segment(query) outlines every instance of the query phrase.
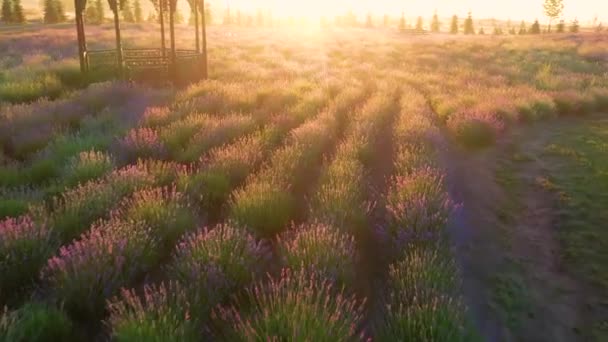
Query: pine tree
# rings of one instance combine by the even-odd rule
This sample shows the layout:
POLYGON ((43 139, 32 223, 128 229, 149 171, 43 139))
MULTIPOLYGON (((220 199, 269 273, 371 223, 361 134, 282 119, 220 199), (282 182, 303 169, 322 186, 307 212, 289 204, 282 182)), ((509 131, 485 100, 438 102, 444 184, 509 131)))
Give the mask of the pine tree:
POLYGON ((580 27, 578 19, 575 19, 572 23, 569 29, 570 32, 573 33, 578 33, 580 29, 580 27))
POLYGON ((130 23, 136 22, 135 21, 132 5, 131 4, 129 0, 122 0, 121 13, 124 21, 130 23))
POLYGON ((104 22, 105 14, 104 7, 102 1, 103 0, 95 0, 95 7, 97 16, 96 23, 101 24, 104 22))
POLYGON ((373 21, 371 13, 368 12, 367 14, 366 21, 366 27, 368 28, 372 28, 373 26, 373 21))
POLYGON ((474 25, 472 15, 470 11, 466 20, 465 18, 464 29, 464 34, 469 35, 474 35, 475 33, 474 25))
POLYGON ((67 21, 67 18, 64 9, 63 5, 62 0, 55 0, 54 3, 57 18, 57 22, 63 22, 67 21))
POLYGON ((603 24, 600 22, 597 26, 595 30, 595 32, 599 32, 598 33, 603 31, 603 24))
POLYGON ((134 21, 137 23, 142 23, 143 21, 143 14, 140 2, 139 0, 134 0, 133 9, 134 21))
POLYGON ((264 26, 264 15, 262 10, 260 9, 258 9, 256 15, 256 26, 260 27, 263 26, 264 26))
POLYGON ((458 28, 458 18, 455 14, 452 18, 450 32, 452 34, 458 34, 459 29, 458 28))
POLYGON ((415 28, 417 32, 422 32, 424 31, 423 24, 423 20, 421 16, 420 15, 417 19, 416 26, 415 28))
POLYGON ((399 24, 399 29, 402 33, 403 32, 406 30, 406 20, 403 12, 402 12, 399 24))
POLYGON ((174 14, 174 23, 177 24, 183 24, 184 22, 184 16, 183 16, 181 11, 178 6, 176 6, 174 14))
POLYGON ((560 21, 557 25, 557 33, 564 33, 565 31, 565 24, 564 20, 560 20, 560 21))
POLYGON ((539 20, 535 20, 535 21, 531 27, 529 33, 532 34, 540 34, 541 32, 540 25, 538 21, 539 20))
POLYGON ((431 31, 435 33, 439 33, 440 31, 440 24, 438 16, 437 11, 435 11, 432 20, 431 27, 431 31))
POLYGON ((230 7, 227 7, 227 9, 225 11, 223 24, 226 25, 230 25, 232 24, 232 20, 230 11, 230 7))
POLYGON ((45 0, 44 3, 44 23, 49 24, 57 23, 59 19, 57 9, 55 5, 55 1, 53 0, 45 0))
POLYGON ((478 34, 481 35, 485 35, 485 31, 484 31, 483 27, 481 27, 478 34))
POLYGON ((11 1, 9 0, 3 0, 2 3, 2 7, 1 14, 0 18, 3 23, 11 23, 13 20, 13 8, 11 5, 11 1))
POLYGON ((204 12, 205 18, 205 25, 211 25, 213 21, 212 9, 211 4, 207 2, 205 5, 205 14, 204 12))
POLYGON ((16 23, 20 24, 24 24, 26 21, 25 14, 24 16, 23 8, 21 4, 21 0, 12 0, 14 1, 13 6, 13 21, 16 23))
POLYGON ((526 23, 523 21, 522 21, 520 26, 518 34, 521 35, 525 35, 527 32, 526 23))
POLYGON ((98 15, 96 11, 96 7, 94 3, 90 1, 88 1, 87 6, 85 13, 85 19, 87 23, 95 24, 98 18, 98 15))

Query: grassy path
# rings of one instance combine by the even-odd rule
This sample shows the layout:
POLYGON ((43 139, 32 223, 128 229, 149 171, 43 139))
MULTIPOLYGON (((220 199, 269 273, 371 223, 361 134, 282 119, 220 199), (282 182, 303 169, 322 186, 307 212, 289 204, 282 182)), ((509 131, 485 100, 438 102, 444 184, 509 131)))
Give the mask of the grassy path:
POLYGON ((449 161, 451 190, 464 205, 463 210, 452 220, 451 227, 461 261, 464 265, 465 287, 471 306, 479 318, 478 325, 488 340, 507 341, 529 340, 542 341, 601 341, 606 339, 608 329, 606 303, 606 246, 608 239, 603 225, 607 200, 605 187, 608 167, 605 154, 608 122, 602 116, 585 119, 562 119, 549 123, 521 128, 503 141, 497 149, 473 155, 452 149, 449 161))

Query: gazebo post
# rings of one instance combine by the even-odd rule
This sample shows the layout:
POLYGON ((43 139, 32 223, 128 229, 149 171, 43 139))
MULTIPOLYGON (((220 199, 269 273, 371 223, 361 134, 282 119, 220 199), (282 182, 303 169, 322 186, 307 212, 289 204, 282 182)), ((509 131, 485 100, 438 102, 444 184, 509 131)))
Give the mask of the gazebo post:
POLYGON ((78 48, 80 66, 81 72, 85 73, 88 69, 86 61, 86 41, 84 29, 84 22, 83 13, 86 6, 86 0, 75 0, 75 20, 77 32, 78 48))
POLYGON ((166 48, 165 44, 166 40, 165 37, 164 18, 164 14, 165 0, 159 0, 159 14, 160 18, 161 38, 161 54, 164 59, 166 56, 166 48))
POLYGON ((205 16, 206 16, 205 0, 201 0, 201 10, 202 16, 201 21, 202 25, 202 60, 203 58, 202 65, 203 63, 202 70, 202 78, 206 80, 208 78, 207 55, 207 50, 206 27, 206 20, 205 16))
POLYGON ((197 53, 200 53, 200 44, 199 29, 199 25, 198 0, 192 0, 193 11, 194 13, 195 34, 195 39, 196 43, 195 44, 197 53))
POLYGON ((175 36, 174 17, 176 8, 177 0, 170 0, 169 26, 170 24, 170 36, 171 58, 171 76, 174 83, 177 83, 177 70, 176 57, 175 40, 175 36))
POLYGON ((114 21, 116 41, 117 61, 119 74, 122 76, 123 70, 123 61, 122 46, 120 30, 119 9, 119 0, 108 0, 110 7, 113 12, 114 16, 114 21))

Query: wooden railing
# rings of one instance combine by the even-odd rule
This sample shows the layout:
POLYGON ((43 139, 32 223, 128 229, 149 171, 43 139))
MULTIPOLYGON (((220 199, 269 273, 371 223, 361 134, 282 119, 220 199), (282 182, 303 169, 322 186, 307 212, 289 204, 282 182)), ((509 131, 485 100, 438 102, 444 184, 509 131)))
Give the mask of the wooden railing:
MULTIPOLYGON (((162 49, 123 49, 123 66, 124 76, 132 80, 157 83, 162 83, 170 81, 171 61, 171 50, 165 49, 164 54, 162 49)), ((189 83, 197 81, 202 77, 202 54, 192 50, 176 50, 175 77, 177 78, 176 82, 181 83, 189 83)), ((93 50, 86 52, 85 57, 89 70, 97 71, 102 70, 114 71, 118 70, 117 55, 116 50, 93 50)))

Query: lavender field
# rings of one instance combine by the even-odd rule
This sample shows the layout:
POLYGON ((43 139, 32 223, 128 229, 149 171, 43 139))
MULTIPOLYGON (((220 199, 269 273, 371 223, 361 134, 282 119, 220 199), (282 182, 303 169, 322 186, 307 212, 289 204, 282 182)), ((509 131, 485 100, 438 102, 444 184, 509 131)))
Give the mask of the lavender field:
MULTIPOLYGON (((556 122, 578 125, 608 113, 608 33, 485 36, 407 35, 392 29, 336 28, 322 29, 209 27, 209 79, 184 88, 154 87, 104 77, 84 78, 80 75, 73 24, 0 33, 0 308, 0 341, 354 341, 601 340, 608 329, 605 308, 576 316, 576 328, 530 333, 512 320, 530 312, 512 305, 513 286, 494 281, 488 266, 470 282, 470 269, 491 253, 485 241, 466 238, 476 224, 491 226, 474 218, 487 212, 482 201, 501 203, 478 177, 508 169, 497 159, 492 162, 472 160, 541 133, 556 122), (524 129, 533 132, 515 143, 512 134, 524 129), (455 159, 465 164, 459 176, 455 159), (492 324, 479 317, 491 316, 492 324)), ((599 252, 593 255, 574 253, 564 269, 572 270, 593 260, 598 266, 579 278, 602 300, 608 288, 605 259, 606 233, 594 231, 583 245, 599 252)), ((125 47, 143 47, 159 44, 155 24, 126 24, 122 30, 125 47)), ((114 48, 112 25, 88 27, 88 45, 97 48, 114 48)), ((177 26, 177 47, 192 48, 194 37, 189 26, 177 26)), ((599 189, 606 189, 606 163, 593 169, 599 189)), ((501 208, 513 217, 524 217, 525 205, 501 208)), ((552 316, 539 314, 545 324, 552 325, 552 316)), ((604 124, 596 132, 598 138, 608 129, 604 124)), ((606 146, 606 140, 599 138, 594 146, 606 146)), ((530 198, 529 194, 517 193, 512 198, 530 198)), ((522 142, 519 157, 528 150, 522 142)), ((545 159, 547 150, 533 158, 545 159)), ((608 205, 605 195, 596 201, 608 205)))

